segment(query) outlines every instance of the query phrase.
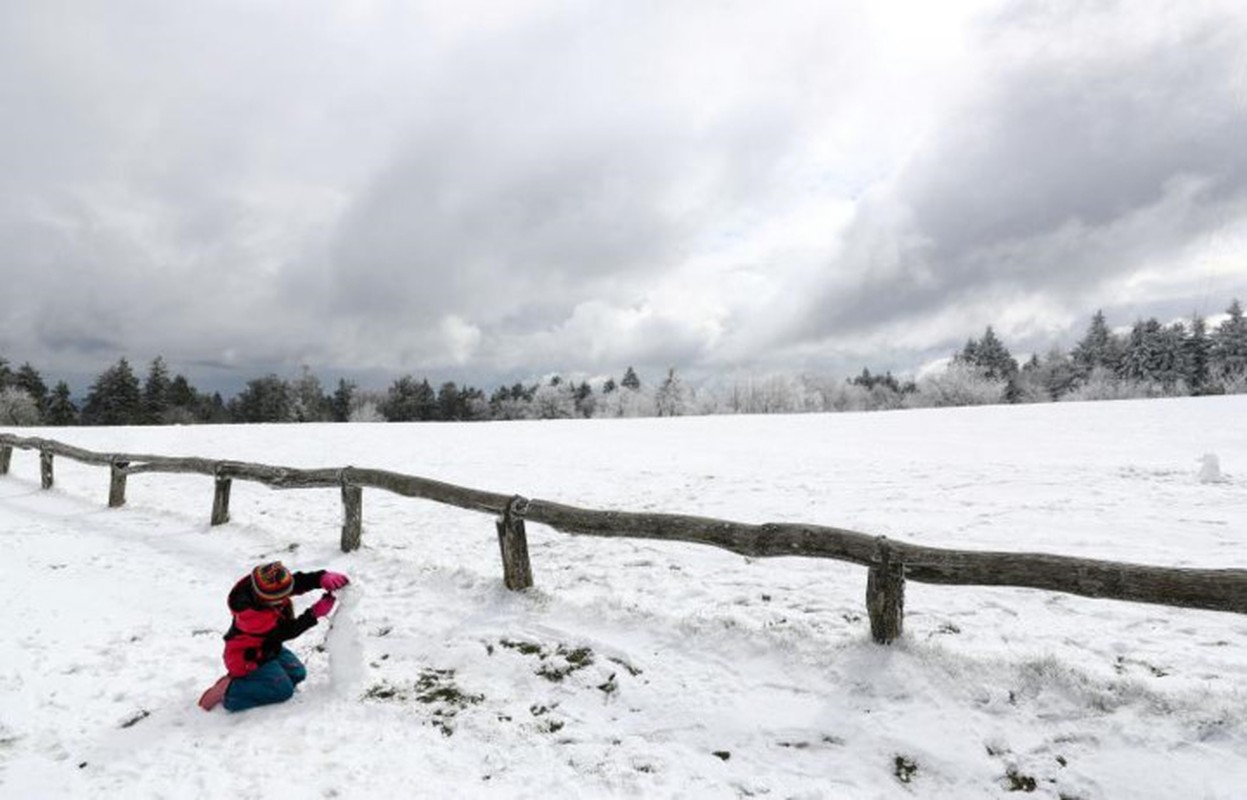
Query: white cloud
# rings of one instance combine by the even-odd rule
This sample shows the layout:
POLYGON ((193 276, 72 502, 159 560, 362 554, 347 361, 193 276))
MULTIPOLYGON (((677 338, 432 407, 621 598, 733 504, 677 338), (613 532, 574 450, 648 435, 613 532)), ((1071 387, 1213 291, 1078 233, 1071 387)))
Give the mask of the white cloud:
POLYGON ((914 364, 992 323, 1006 337, 1061 337, 1098 306, 1159 309, 1203 295, 1216 307, 1247 288, 1243 261, 1247 159, 1241 150, 1247 23, 1235 4, 969 2, 598 4, 550 2, 372 3, 80 6, 71 16, 52 3, 8 2, 0 12, 0 41, 10 66, 0 77, 8 113, 0 137, 0 280, 30 306, 0 317, 3 354, 51 369, 98 369, 121 353, 140 361, 163 352, 174 366, 225 361, 244 376, 306 361, 318 369, 369 367, 394 373, 449 368, 475 373, 610 372, 630 363, 695 370, 873 363, 914 364))

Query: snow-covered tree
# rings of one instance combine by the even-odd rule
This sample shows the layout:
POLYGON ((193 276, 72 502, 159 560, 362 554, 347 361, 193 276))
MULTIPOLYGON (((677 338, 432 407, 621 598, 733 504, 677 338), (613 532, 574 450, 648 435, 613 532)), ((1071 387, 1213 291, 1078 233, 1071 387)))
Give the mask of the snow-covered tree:
POLYGON ((1218 327, 1212 336, 1214 357, 1218 376, 1224 381, 1247 372, 1247 322, 1240 303, 1236 298, 1227 310, 1228 316, 1218 327))
POLYGON ((37 369, 26 361, 14 374, 12 380, 13 385, 27 393, 35 402, 41 416, 45 413, 48 401, 48 389, 37 369))
POLYGON ((368 398, 356 403, 348 413, 347 420, 352 423, 376 423, 385 422, 386 418, 379 409, 379 400, 372 398, 368 398))
POLYGON ((331 416, 328 399, 325 395, 320 380, 307 365, 302 365, 299 377, 292 386, 292 412, 294 420, 300 422, 317 422, 329 420, 331 416))
POLYGON ((1102 310, 1097 310, 1083 339, 1078 342, 1070 357, 1078 377, 1085 379, 1097 368, 1104 368, 1114 372, 1118 370, 1121 353, 1121 348, 1116 336, 1110 331, 1102 310))
POLYGON ((534 385, 526 387, 521 383, 516 383, 510 387, 499 387, 491 396, 488 403, 488 417, 497 420, 508 420, 531 419, 534 415, 532 404, 532 399, 538 387, 534 385))
POLYGON ((630 417, 628 418, 653 416, 655 412, 654 397, 654 392, 647 387, 635 389, 626 388, 622 385, 614 392, 602 396, 596 405, 594 413, 596 417, 603 418, 630 417))
POLYGON ((1010 380, 1016 376, 1019 370, 1017 363, 1008 350, 996 335, 992 327, 988 325, 982 338, 977 341, 973 340, 968 341, 963 351, 954 357, 957 361, 977 368, 984 377, 995 380, 1010 380))
POLYGON ((655 394, 655 410, 658 416, 680 416, 687 413, 687 393, 673 366, 655 394))
POLYGON ((1106 368, 1100 367, 1060 400, 1073 402, 1151 398, 1172 396, 1186 392, 1184 383, 1169 389, 1158 381, 1136 380, 1115 375, 1106 368))
POLYGON ((575 417, 577 413, 574 393, 570 385, 559 380, 553 381, 539 387, 535 392, 531 401, 534 415, 539 419, 563 419, 575 417))
POLYGON ((1207 326, 1204 318, 1197 314, 1192 317, 1190 335, 1183 341, 1185 373, 1183 379, 1194 393, 1203 393, 1209 382, 1212 359, 1213 344, 1207 333, 1207 326))
POLYGON ((1035 353, 1022 367, 1014 383, 1014 402, 1027 403, 1052 402, 1068 391, 1075 380, 1075 369, 1069 358, 1058 348, 1053 348, 1042 358, 1035 353))
POLYGON ((917 383, 917 390, 905 396, 905 406, 914 408, 931 407, 984 405, 1003 403, 1008 385, 1005 379, 987 377, 980 368, 956 359, 943 371, 923 377, 917 383))
POLYGON ((579 386, 573 386, 573 393, 577 415, 584 418, 593 418, 596 407, 597 401, 591 385, 586 381, 582 381, 579 386))
POLYGON ((0 425, 15 426, 30 426, 39 425, 42 421, 38 406, 34 398, 26 391, 15 386, 9 386, 0 390, 0 425))

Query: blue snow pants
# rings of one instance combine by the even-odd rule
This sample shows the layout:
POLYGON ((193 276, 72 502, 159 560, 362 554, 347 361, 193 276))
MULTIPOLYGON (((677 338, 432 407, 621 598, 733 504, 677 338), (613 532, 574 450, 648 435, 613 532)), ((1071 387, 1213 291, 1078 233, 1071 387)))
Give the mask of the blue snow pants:
POLYGON ((277 658, 265 663, 244 677, 232 679, 222 703, 228 711, 240 711, 262 705, 284 702, 292 697, 296 685, 304 680, 307 674, 306 668, 294 653, 283 646, 277 658))

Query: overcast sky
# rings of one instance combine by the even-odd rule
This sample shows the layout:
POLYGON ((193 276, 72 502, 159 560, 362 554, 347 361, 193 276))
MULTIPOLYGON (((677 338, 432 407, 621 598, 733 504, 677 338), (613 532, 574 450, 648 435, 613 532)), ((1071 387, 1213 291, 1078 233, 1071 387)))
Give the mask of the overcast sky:
POLYGON ((1074 341, 1098 307, 1115 323, 1221 312, 1235 296, 1247 301, 1247 10, 1239 0, 1220 2, 623 2, 525 1, 219 2, 6 0, 0 7, 0 355, 56 376, 93 375, 125 355, 142 371, 157 353, 198 384, 294 373, 304 363, 323 376, 369 376, 383 386, 402 373, 492 385, 547 373, 618 376, 628 364, 655 378, 670 365, 688 376, 777 371, 857 372, 864 365, 910 372, 992 325, 1016 354, 1074 341))

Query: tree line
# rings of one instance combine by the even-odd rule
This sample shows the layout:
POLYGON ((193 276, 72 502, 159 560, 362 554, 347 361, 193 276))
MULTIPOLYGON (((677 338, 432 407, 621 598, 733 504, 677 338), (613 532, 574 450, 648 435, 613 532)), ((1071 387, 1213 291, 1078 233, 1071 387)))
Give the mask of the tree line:
POLYGON ((1247 322, 1237 299, 1228 308, 1225 318, 1212 330, 1201 316, 1163 326, 1154 318, 1137 321, 1127 334, 1112 331, 1102 311, 1095 312, 1085 334, 1068 353, 1056 347, 1019 364, 991 327, 951 356, 948 367, 916 380, 900 380, 889 372, 873 373, 867 368, 848 380, 809 375, 738 379, 700 387, 688 387, 673 367, 654 385, 644 383, 632 367, 595 385, 554 376, 538 382, 500 386, 487 396, 481 389, 446 381, 435 387, 426 378, 400 377, 385 391, 364 390, 343 379, 329 392, 306 365, 293 381, 272 374, 248 381, 244 389, 227 401, 218 393, 199 392, 182 374, 172 374, 163 357, 154 358, 141 378, 125 357, 98 374, 79 407, 64 380, 49 389, 38 370, 27 362, 15 369, 0 356, 0 425, 152 425, 221 423, 466 421, 605 417, 669 416, 724 413, 792 413, 1077 400, 1096 400, 1247 392, 1247 322))

